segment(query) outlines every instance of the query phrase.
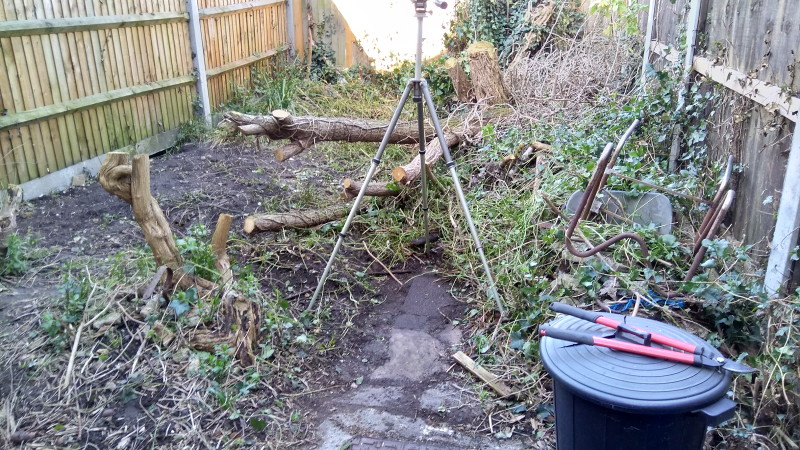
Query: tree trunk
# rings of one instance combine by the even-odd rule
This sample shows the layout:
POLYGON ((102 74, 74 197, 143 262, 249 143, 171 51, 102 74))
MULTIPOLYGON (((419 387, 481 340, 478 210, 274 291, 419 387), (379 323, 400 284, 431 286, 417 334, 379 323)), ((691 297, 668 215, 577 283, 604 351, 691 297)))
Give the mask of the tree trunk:
MULTIPOLYGON (((403 166, 395 167, 392 172, 393 179, 403 185, 408 185, 420 176, 420 157, 418 154, 410 163, 403 166)), ((428 143, 426 148, 425 161, 427 166, 430 167, 444 155, 437 136, 428 143)), ((454 133, 449 132, 444 135, 449 148, 456 146, 461 142, 461 137, 454 133)))
POLYGON ((502 78, 495 48, 491 43, 484 41, 477 41, 471 45, 467 50, 470 63, 472 82, 475 92, 475 96, 478 101, 484 101, 489 105, 504 103, 508 103, 508 96, 502 81, 502 78))
POLYGON ((200 297, 208 297, 219 294, 222 298, 222 304, 213 328, 196 330, 190 333, 188 341, 192 347, 211 352, 219 345, 226 345, 233 350, 240 363, 244 366, 252 365, 258 347, 261 323, 260 306, 246 299, 230 289, 233 279, 226 247, 232 216, 221 214, 211 242, 216 261, 215 265, 221 276, 222 287, 211 281, 186 273, 183 269, 183 260, 173 239, 172 231, 158 203, 152 196, 150 188, 149 159, 147 155, 134 155, 132 166, 128 164, 128 153, 113 152, 108 154, 99 171, 99 182, 105 190, 131 204, 135 218, 142 230, 158 265, 165 265, 170 268, 181 289, 196 288, 200 297))
POLYGON ((444 66, 450 77, 459 102, 464 103, 468 103, 474 101, 474 92, 473 87, 461 65, 458 59, 454 58, 450 58, 445 62, 444 66))
MULTIPOLYGON (((289 139, 290 143, 276 150, 276 158, 281 161, 296 155, 313 146, 316 142, 325 141, 368 142, 381 142, 388 127, 388 122, 346 118, 330 118, 306 116, 292 116, 287 111, 277 110, 268 115, 251 115, 234 112, 226 112, 221 127, 240 131, 243 135, 258 136, 265 136, 272 140, 289 139)), ((400 144, 416 144, 418 140, 417 122, 399 122, 389 138, 389 143, 400 144)), ((433 134, 433 128, 427 128, 425 134, 433 134)))
POLYGON ((244 226, 244 231, 250 234, 272 231, 278 231, 285 228, 307 228, 326 223, 347 216, 350 209, 347 205, 339 205, 317 210, 300 211, 288 213, 268 214, 251 216, 245 219, 244 226))
MULTIPOLYGON (((375 196, 379 197, 396 196, 400 194, 400 190, 395 187, 394 189, 387 187, 389 183, 381 182, 374 183, 369 183, 365 192, 365 196, 375 196)), ((343 191, 341 196, 344 201, 348 201, 351 200, 357 196, 361 188, 363 183, 358 181, 347 178, 343 182, 343 191)))
POLYGON ((183 269, 183 260, 174 241, 171 229, 158 203, 152 196, 150 188, 149 157, 145 155, 134 155, 132 166, 128 164, 128 154, 123 152, 110 152, 99 169, 99 182, 106 191, 121 198, 132 206, 134 217, 144 233, 145 238, 152 251, 157 266, 165 265, 171 269, 181 289, 196 287, 200 296, 209 296, 216 287, 214 283, 187 273, 183 269))

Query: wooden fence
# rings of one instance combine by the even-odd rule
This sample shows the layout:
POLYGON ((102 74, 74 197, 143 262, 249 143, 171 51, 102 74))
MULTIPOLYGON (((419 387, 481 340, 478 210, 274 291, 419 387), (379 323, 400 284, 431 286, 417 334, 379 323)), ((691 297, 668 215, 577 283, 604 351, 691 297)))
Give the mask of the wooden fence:
POLYGON ((194 44, 190 38, 191 17, 183 0, 5 0, 0 8, 0 130, 0 185, 22 183, 119 149, 145 147, 154 140, 165 146, 174 141, 175 129, 194 116, 194 102, 206 95, 203 85, 207 85, 209 102, 213 108, 227 100, 234 85, 247 85, 252 68, 287 48, 296 39, 293 16, 300 20, 303 0, 189 0, 190 9, 198 11, 200 41, 194 44), (197 83, 198 61, 206 68, 203 83, 197 83))
MULTIPOLYGON (((753 244, 765 255, 772 250, 773 256, 777 242, 790 249, 797 245, 797 224, 785 227, 789 234, 780 230, 781 219, 779 211, 786 179, 797 178, 798 173, 786 173, 791 150, 800 140, 796 137, 800 96, 800 55, 797 50, 800 39, 800 11, 796 0, 772 0, 767 2, 746 0, 703 0, 698 3, 700 37, 692 64, 695 74, 716 83, 724 100, 714 116, 710 118, 709 139, 711 160, 721 160, 731 153, 742 170, 735 176, 736 198, 732 220, 734 236, 746 244, 753 244), (780 228, 775 232, 776 218, 780 228)), ((653 37, 654 63, 661 59, 683 57, 668 48, 680 48, 691 0, 655 0, 653 37)), ((799 203, 797 198, 787 198, 785 206, 799 203)), ((795 270, 795 285, 800 277, 800 270, 795 270)), ((652 0, 639 0, 648 5, 652 0)))

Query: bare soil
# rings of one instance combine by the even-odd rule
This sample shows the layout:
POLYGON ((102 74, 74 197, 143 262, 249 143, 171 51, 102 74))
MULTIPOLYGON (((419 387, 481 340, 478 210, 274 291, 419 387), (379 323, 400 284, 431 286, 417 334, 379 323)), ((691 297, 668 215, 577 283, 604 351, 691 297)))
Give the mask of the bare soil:
MULTIPOLYGON (((20 444, 83 448, 219 447, 270 448, 371 448, 391 442, 418 448, 486 448, 545 447, 553 441, 549 432, 534 445, 528 419, 516 415, 515 425, 502 427, 506 414, 488 417, 515 404, 474 394, 482 388, 448 356, 460 349, 469 354, 468 331, 460 320, 469 306, 447 295, 448 282, 436 274, 436 263, 419 254, 396 268, 401 285, 385 275, 383 269, 355 247, 344 247, 335 270, 347 278, 356 270, 366 273, 368 286, 356 284, 333 300, 327 315, 317 327, 317 340, 332 343, 323 351, 296 356, 298 377, 290 381, 280 367, 272 369, 284 379, 266 378, 245 397, 242 417, 230 417, 230 413, 201 399, 207 394, 189 374, 191 363, 176 343, 167 349, 150 345, 141 330, 144 323, 132 316, 88 336, 97 342, 81 344, 77 362, 81 365, 75 404, 60 405, 63 395, 56 390, 68 352, 54 357, 58 364, 45 362, 39 315, 56 298, 63 264, 83 258, 98 261, 145 241, 128 205, 104 191, 96 181, 24 204, 18 228, 37 237, 37 246, 48 249, 49 256, 23 278, 6 280, 0 299, 4 372, 0 372, 6 432, 0 434, 0 444, 6 448, 20 444), (104 361, 91 355, 111 339, 119 336, 121 350, 112 351, 107 359, 120 367, 104 373, 104 361), (252 427, 248 417, 266 417, 267 427, 252 427)), ((238 245, 232 246, 233 257, 241 266, 250 265, 266 290, 281 290, 297 312, 303 309, 334 242, 311 249, 298 244, 295 232, 245 236, 241 230, 244 216, 259 212, 278 212, 308 205, 307 189, 315 190, 317 203, 334 201, 339 179, 358 174, 338 173, 318 154, 305 154, 280 164, 274 161, 271 150, 240 144, 216 147, 206 144, 190 144, 151 161, 152 190, 177 235, 183 235, 191 224, 204 223, 211 230, 219 213, 233 214, 238 245), (264 248, 281 249, 265 257, 264 248)), ((124 293, 115 301, 128 306, 135 293, 124 293)))

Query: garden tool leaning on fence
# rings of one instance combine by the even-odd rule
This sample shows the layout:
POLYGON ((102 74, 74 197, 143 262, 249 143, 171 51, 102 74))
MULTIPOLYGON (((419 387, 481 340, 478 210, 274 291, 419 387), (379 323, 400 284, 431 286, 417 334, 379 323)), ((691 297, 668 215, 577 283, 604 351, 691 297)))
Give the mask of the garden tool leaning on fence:
MULTIPOLYGON (((584 193, 580 197, 580 201, 568 226, 565 236, 566 248, 575 256, 588 257, 606 249, 615 243, 625 239, 635 240, 639 245, 643 257, 650 267, 648 246, 642 237, 634 233, 622 233, 584 251, 577 250, 572 243, 572 236, 581 221, 587 218, 595 208, 595 200, 598 194, 604 187, 609 176, 614 176, 659 190, 668 194, 689 199, 697 203, 705 203, 709 206, 693 244, 693 262, 683 281, 690 281, 699 267, 707 249, 702 244, 705 239, 712 238, 732 205, 735 195, 734 189, 726 190, 731 178, 733 160, 733 156, 729 157, 726 169, 719 183, 713 199, 709 201, 681 193, 617 173, 609 168, 613 166, 624 144, 639 125, 641 119, 636 119, 629 127, 614 147, 612 143, 608 143, 598 159, 596 167, 584 193)), ((660 295, 668 297, 675 294, 657 290, 660 295)), ((624 211, 624 207, 618 210, 624 211)))
POLYGON ((710 347, 687 342, 620 322, 603 314, 584 310, 558 302, 550 304, 550 309, 556 312, 576 317, 591 322, 606 326, 615 330, 611 338, 574 330, 563 329, 545 325, 539 326, 540 335, 582 344, 604 347, 623 352, 641 355, 694 366, 719 369, 734 373, 752 373, 758 370, 746 365, 720 356, 710 347), (642 343, 631 342, 634 338, 642 343), (653 347, 654 342, 662 347, 653 347))

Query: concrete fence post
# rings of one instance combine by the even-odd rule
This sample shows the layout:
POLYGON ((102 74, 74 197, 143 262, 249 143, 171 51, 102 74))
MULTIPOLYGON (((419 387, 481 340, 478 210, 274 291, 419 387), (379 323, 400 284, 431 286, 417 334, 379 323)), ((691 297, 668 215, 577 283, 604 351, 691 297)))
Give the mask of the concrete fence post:
POLYGON ((186 0, 187 11, 189 16, 189 31, 192 59, 196 77, 197 78, 196 85, 200 109, 200 114, 206 123, 210 123, 211 117, 211 110, 208 91, 208 85, 205 61, 199 11, 197 4, 197 0, 186 0))
POLYGON ((787 164, 775 228, 764 283, 765 290, 772 297, 779 296, 790 277, 792 264, 791 254, 798 241, 798 236, 800 232, 800 173, 800 120, 795 124, 790 152, 787 164))

